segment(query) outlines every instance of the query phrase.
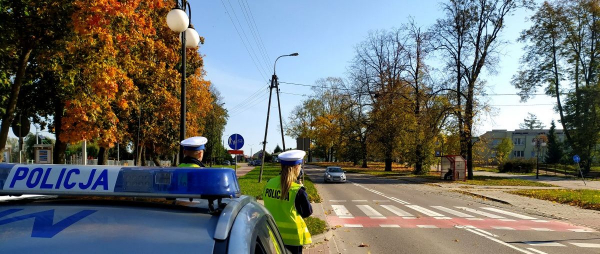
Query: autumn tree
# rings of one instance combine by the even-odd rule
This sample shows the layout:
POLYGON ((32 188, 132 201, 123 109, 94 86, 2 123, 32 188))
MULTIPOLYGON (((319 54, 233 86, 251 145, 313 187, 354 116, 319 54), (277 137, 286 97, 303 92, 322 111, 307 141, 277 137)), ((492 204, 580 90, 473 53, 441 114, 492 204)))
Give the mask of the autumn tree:
POLYGON ((529 0, 451 0, 443 4, 444 18, 438 19, 432 30, 436 38, 436 45, 441 51, 446 60, 446 65, 452 73, 451 81, 455 86, 447 88, 454 91, 454 98, 455 111, 454 115, 457 119, 461 141, 460 154, 467 158, 468 179, 473 179, 473 166, 472 161, 473 147, 472 134, 477 102, 474 97, 478 89, 485 84, 480 77, 484 68, 493 73, 495 63, 499 60, 499 46, 503 43, 499 37, 505 26, 505 18, 513 13, 517 8, 531 4, 529 0))
POLYGON ((54 43, 66 35, 66 31, 71 27, 69 18, 72 11, 72 1, 32 1, 26 0, 14 1, 0 0, 0 28, 2 32, 0 39, 0 114, 1 119, 0 132, 0 161, 2 161, 3 152, 7 140, 9 128, 15 116, 17 109, 17 103, 21 97, 21 89, 40 77, 31 72, 30 68, 37 64, 32 63, 32 59, 55 49, 54 43))
POLYGON ((212 108, 205 117, 201 118, 202 124, 204 127, 203 135, 209 140, 206 146, 204 158, 206 160, 210 160, 211 166, 214 162, 213 159, 222 157, 222 151, 224 148, 221 141, 227 121, 228 117, 228 113, 224 106, 223 100, 216 88, 212 87, 210 88, 213 99, 212 102, 212 108))
POLYGON ((598 114, 599 76, 599 56, 598 49, 600 26, 600 9, 596 0, 577 1, 563 1, 545 2, 538 8, 536 13, 531 17, 532 27, 523 31, 520 40, 527 43, 525 47, 525 54, 522 58, 522 68, 513 78, 513 85, 520 90, 521 99, 525 101, 533 96, 538 89, 543 89, 547 95, 556 98, 556 107, 566 138, 566 142, 572 149, 572 153, 580 155, 584 171, 590 170, 595 151, 595 146, 599 139, 600 125, 598 114))

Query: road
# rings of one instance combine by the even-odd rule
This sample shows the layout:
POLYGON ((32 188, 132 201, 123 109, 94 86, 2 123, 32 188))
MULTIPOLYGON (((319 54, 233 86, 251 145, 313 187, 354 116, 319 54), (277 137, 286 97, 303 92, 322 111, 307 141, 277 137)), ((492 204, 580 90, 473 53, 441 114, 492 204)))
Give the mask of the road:
POLYGON ((334 236, 328 243, 331 253, 528 253, 532 254, 551 253, 600 253, 600 233, 588 228, 523 212, 514 207, 453 192, 445 192, 438 187, 360 174, 347 174, 349 182, 345 183, 323 184, 324 169, 307 166, 306 171, 315 184, 323 200, 323 208, 330 226, 335 227, 334 236))

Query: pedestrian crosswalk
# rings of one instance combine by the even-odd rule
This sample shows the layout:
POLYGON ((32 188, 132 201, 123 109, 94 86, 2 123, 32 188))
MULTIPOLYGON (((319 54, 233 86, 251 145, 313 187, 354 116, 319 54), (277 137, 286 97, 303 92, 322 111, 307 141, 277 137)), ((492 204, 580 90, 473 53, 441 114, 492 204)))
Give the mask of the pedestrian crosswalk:
POLYGON ((347 200, 331 200, 327 205, 331 206, 331 212, 327 218, 331 224, 347 227, 370 227, 393 228, 448 228, 460 225, 469 227, 484 228, 499 230, 526 230, 552 232, 557 231, 586 232, 594 232, 594 230, 571 225, 563 222, 543 220, 532 216, 493 207, 486 207, 444 206, 434 205, 430 206, 410 204, 401 204, 390 202, 373 202, 363 200, 357 201, 347 200))
POLYGON ((454 218, 467 218, 476 219, 480 217, 494 219, 498 219, 504 221, 517 221, 508 217, 525 220, 538 221, 543 221, 534 217, 491 207, 472 208, 460 206, 449 207, 437 206, 404 205, 378 204, 380 203, 370 204, 364 204, 368 200, 353 200, 349 205, 341 204, 340 200, 332 200, 332 208, 336 216, 350 218, 358 217, 385 218, 384 213, 392 216, 407 217, 413 217, 454 218), (353 215, 348 208, 355 210, 353 215))

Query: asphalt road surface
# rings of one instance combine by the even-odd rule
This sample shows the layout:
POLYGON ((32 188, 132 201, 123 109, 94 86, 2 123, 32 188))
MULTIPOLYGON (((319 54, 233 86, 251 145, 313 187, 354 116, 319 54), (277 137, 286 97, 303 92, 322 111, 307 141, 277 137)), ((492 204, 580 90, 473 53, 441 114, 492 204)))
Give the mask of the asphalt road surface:
POLYGON ((316 185, 323 200, 323 208, 330 226, 335 228, 333 238, 327 243, 332 253, 520 253, 540 254, 545 253, 600 253, 600 233, 585 227, 573 225, 569 223, 526 213, 512 206, 452 192, 444 192, 439 187, 359 174, 347 174, 348 183, 323 183, 324 169, 308 166, 306 172, 316 185))

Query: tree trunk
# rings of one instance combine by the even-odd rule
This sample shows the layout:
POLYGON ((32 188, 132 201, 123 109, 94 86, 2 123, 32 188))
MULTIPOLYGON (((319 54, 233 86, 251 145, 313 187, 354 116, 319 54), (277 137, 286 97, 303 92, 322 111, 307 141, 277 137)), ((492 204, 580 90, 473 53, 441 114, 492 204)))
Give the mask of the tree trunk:
POLYGON ((391 158, 387 158, 387 157, 386 155, 385 162, 385 171, 392 171, 392 160, 391 158))
POLYGON ((422 174, 424 173, 423 168, 422 148, 422 145, 418 144, 417 145, 415 150, 416 159, 415 168, 413 172, 418 175, 422 174))
POLYGON ((142 144, 139 144, 137 148, 136 146, 135 163, 136 166, 141 166, 142 164, 142 144))
POLYGON ((362 142, 361 146, 362 152, 362 168, 368 168, 367 161, 367 153, 366 142, 362 142))
POLYGON ((5 113, 2 117, 0 129, 0 161, 3 161, 3 154, 8 137, 9 128, 13 121, 20 90, 26 71, 28 60, 32 51, 32 48, 24 48, 19 57, 18 67, 16 74, 13 85, 11 86, 11 90, 6 107, 5 113))
POLYGON ((99 149, 98 158, 98 165, 107 165, 108 163, 108 149, 104 147, 100 147, 99 149))
POLYGON ((66 164, 66 155, 67 143, 63 142, 60 137, 62 130, 62 120, 64 109, 64 104, 57 98, 55 99, 54 120, 54 130, 56 141, 54 146, 53 163, 58 164, 66 164))

